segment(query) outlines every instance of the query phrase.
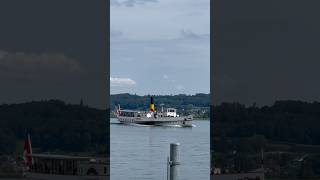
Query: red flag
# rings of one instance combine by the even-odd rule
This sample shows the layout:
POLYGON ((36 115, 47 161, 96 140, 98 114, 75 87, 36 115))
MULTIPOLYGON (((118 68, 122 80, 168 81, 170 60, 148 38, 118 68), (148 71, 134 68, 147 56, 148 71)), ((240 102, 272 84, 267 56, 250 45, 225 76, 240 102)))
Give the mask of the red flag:
POLYGON ((25 140, 24 147, 23 158, 26 166, 29 168, 33 165, 32 150, 30 135, 28 134, 26 139, 25 140))

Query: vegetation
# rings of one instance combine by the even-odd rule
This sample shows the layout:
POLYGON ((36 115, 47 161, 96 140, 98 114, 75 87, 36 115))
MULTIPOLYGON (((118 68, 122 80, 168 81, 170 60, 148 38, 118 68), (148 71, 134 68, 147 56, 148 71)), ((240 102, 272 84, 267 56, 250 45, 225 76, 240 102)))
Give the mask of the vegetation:
POLYGON ((107 115, 106 111, 92 108, 85 106, 81 103, 78 105, 67 104, 62 101, 56 100, 50 100, 46 101, 42 101, 8 105, 8 104, 0 105, 0 154, 12 154, 16 152, 16 144, 20 141, 20 145, 17 148, 23 148, 22 144, 28 132, 31 137, 33 149, 36 151, 45 152, 92 152, 105 154, 108 149, 107 138, 109 133, 107 126, 107 115))
POLYGON ((320 144, 320 102, 315 102, 311 103, 299 101, 277 101, 271 106, 258 107, 254 106, 246 107, 238 103, 224 103, 218 106, 214 107, 214 136, 223 134, 229 137, 249 137, 257 134, 265 136, 269 140, 281 142, 281 141, 290 143, 307 144, 320 144))
MULTIPOLYGON (((155 95, 154 97, 156 109, 160 109, 162 104, 164 108, 170 107, 176 108, 179 114, 186 115, 193 114, 197 118, 209 118, 210 94, 201 94, 189 95, 181 94, 179 95, 155 95)), ((127 93, 123 94, 119 94, 111 95, 111 99, 110 106, 112 110, 116 105, 120 104, 122 109, 145 110, 149 108, 150 99, 150 95, 141 96, 137 95, 133 95, 127 93)))
POLYGON ((213 161, 215 165, 223 168, 230 169, 247 171, 261 166, 262 150, 264 151, 264 164, 267 171, 267 177, 277 178, 306 179, 320 178, 320 102, 314 102, 311 103, 299 101, 285 100, 287 101, 277 101, 271 106, 256 107, 255 105, 247 107, 238 103, 223 103, 214 107, 213 114, 214 117, 213 136, 212 140, 214 152, 214 156, 213 161))

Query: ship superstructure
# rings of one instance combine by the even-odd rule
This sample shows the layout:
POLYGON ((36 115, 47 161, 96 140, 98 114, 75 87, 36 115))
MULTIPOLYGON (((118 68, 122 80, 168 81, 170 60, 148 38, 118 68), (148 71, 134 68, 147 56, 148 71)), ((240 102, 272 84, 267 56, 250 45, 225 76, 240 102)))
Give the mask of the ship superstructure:
POLYGON ((46 180, 105 180, 110 175, 109 168, 109 164, 107 158, 103 157, 92 157, 80 156, 62 155, 46 153, 42 154, 36 154, 32 153, 31 139, 29 135, 28 135, 25 141, 23 157, 24 163, 23 176, 29 179, 46 180))

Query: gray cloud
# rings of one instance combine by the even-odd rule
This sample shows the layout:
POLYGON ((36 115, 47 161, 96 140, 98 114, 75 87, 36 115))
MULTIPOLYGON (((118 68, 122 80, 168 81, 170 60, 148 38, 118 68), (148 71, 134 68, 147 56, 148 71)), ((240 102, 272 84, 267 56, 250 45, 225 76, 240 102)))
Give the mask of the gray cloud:
POLYGON ((184 0, 138 1, 132 1, 127 4, 123 1, 113 1, 114 5, 111 8, 111 26, 113 30, 111 33, 111 77, 129 77, 137 81, 140 84, 129 88, 112 86, 111 93, 120 93, 125 92, 141 94, 177 94, 181 93, 192 94, 201 92, 205 93, 209 93, 210 55, 209 8, 210 0, 184 0), (132 2, 139 2, 146 6, 136 6, 132 8, 127 8, 127 6, 132 7, 132 2), (155 4, 150 2, 158 2, 155 4))
POLYGON ((83 99, 84 103, 90 106, 105 109, 108 104, 106 91, 107 87, 106 74, 107 67, 106 58, 106 34, 105 23, 106 17, 100 15, 106 10, 105 1, 70 0, 66 1, 62 0, 46 0, 48 1, 34 0, 22 1, 20 0, 0 0, 0 20, 1 24, 0 33, 0 104, 5 103, 19 103, 34 100, 55 99, 59 99, 69 103, 79 103, 79 99, 83 99), (69 12, 72 7, 72 13, 69 12))
POLYGON ((138 80, 144 83, 137 86, 132 87, 129 89, 121 89, 116 86, 112 86, 112 93, 119 92, 127 92, 141 94, 151 93, 158 94, 174 94, 183 92, 188 94, 192 94, 201 92, 208 93, 209 91, 209 75, 210 47, 209 37, 196 34, 196 38, 185 36, 178 36, 172 39, 158 39, 140 40, 124 38, 118 39, 113 39, 111 42, 111 68, 111 76, 126 77, 128 76, 138 80), (191 86, 183 86, 186 84, 194 84, 191 86), (154 82, 157 82, 155 86, 154 82))
POLYGON ((232 0, 224 0, 219 2, 219 13, 214 15, 217 19, 215 26, 215 44, 218 53, 214 54, 213 75, 213 90, 215 100, 213 102, 218 104, 224 101, 234 101, 251 105, 255 102, 259 105, 268 105, 273 104, 275 100, 292 99, 307 101, 320 101, 319 69, 320 65, 319 43, 320 37, 320 24, 318 23, 320 1, 308 1, 302 4, 300 0, 282 1, 274 0, 262 1, 248 0, 244 1, 232 0))
POLYGON ((184 29, 180 31, 181 36, 184 38, 189 38, 193 39, 202 38, 208 38, 211 36, 208 34, 198 34, 190 30, 188 30, 184 29))
POLYGON ((137 5, 143 5, 147 3, 154 3, 159 1, 157 0, 111 0, 110 2, 111 6, 121 7, 119 6, 133 7, 137 5))
POLYGON ((180 91, 185 89, 186 88, 182 85, 176 85, 176 87, 175 88, 180 91))
POLYGON ((123 36, 123 32, 118 30, 111 30, 110 33, 110 37, 113 38, 119 38, 123 36))
POLYGON ((37 54, 33 53, 13 52, 8 52, 0 49, 0 78, 7 79, 7 78, 12 79, 18 79, 37 80, 41 79, 46 80, 50 80, 57 79, 74 76, 80 74, 80 66, 77 60, 66 56, 62 54, 55 54, 45 53, 37 54))

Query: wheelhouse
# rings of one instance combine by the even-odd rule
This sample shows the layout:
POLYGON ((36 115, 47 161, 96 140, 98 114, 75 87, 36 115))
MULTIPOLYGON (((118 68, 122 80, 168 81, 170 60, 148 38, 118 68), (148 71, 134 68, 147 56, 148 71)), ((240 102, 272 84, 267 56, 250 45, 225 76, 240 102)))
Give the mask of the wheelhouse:
POLYGON ((166 111, 166 116, 169 117, 177 117, 177 110, 173 108, 167 108, 166 111))

